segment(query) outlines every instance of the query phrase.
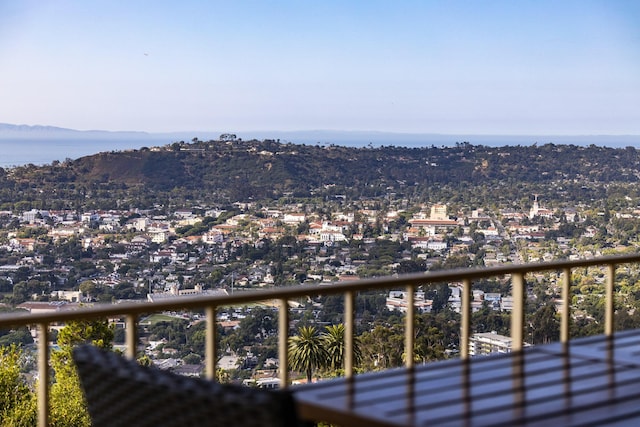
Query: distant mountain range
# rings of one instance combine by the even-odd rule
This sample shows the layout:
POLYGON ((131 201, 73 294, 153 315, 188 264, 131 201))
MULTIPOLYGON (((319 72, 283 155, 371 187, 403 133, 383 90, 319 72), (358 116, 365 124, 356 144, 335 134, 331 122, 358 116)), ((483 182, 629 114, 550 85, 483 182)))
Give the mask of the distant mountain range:
POLYGON ((202 140, 216 140, 222 133, 234 133, 239 138, 246 140, 258 140, 269 139, 298 144, 331 144, 354 147, 363 147, 368 145, 379 146, 423 147, 430 146, 451 146, 463 142, 469 142, 475 145, 495 146, 547 144, 548 143, 587 146, 591 145, 613 147, 640 146, 640 135, 482 135, 460 134, 404 133, 365 131, 317 130, 291 131, 254 131, 236 132, 227 130, 223 131, 193 131, 158 133, 134 131, 77 130, 52 126, 32 125, 19 125, 0 123, 0 140, 44 140, 48 139, 99 140, 174 141, 189 141, 195 138, 202 140))
POLYGON ((114 132, 98 130, 93 130, 83 131, 65 128, 51 126, 33 125, 19 125, 0 123, 0 139, 96 139, 122 139, 126 138, 141 139, 147 139, 153 135, 145 132, 124 131, 122 132, 114 132))

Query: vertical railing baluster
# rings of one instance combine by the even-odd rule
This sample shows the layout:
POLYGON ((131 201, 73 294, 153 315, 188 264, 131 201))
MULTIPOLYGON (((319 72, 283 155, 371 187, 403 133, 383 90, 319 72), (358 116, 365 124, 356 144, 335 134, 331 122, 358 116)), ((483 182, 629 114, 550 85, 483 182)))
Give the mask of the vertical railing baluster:
POLYGON ((608 264, 606 287, 605 292, 605 335, 612 336, 614 332, 615 327, 614 322, 614 288, 616 265, 613 263, 608 264))
POLYGON ((468 278, 463 280, 461 312, 460 345, 461 357, 463 359, 467 359, 469 356, 469 344, 471 325, 471 282, 468 278))
POLYGON ((289 374, 288 351, 289 320, 288 302, 286 298, 281 298, 280 303, 278 321, 278 349, 280 373, 279 376, 281 388, 287 388, 289 385, 289 374))
POLYGON ((414 291, 414 287, 411 285, 407 285, 406 290, 407 297, 406 304, 405 333, 405 366, 410 369, 414 364, 414 352, 415 330, 415 320, 414 291))
POLYGON ((512 351, 518 351, 522 350, 524 342, 524 323, 525 317, 524 313, 525 309, 525 300, 526 292, 524 284, 524 274, 519 272, 513 274, 512 279, 512 285, 513 307, 511 318, 511 327, 512 351))
POLYGON ((125 324, 125 337, 126 353, 126 357, 131 360, 136 360, 137 346, 138 337, 137 324, 137 318, 138 318, 136 314, 127 314, 125 324))
POLYGON ((207 380, 216 381, 217 359, 217 341, 216 306, 209 306, 205 307, 205 320, 206 324, 205 341, 205 373, 207 380))
POLYGON ((571 302, 571 294, 570 290, 571 286, 571 269, 566 267, 563 271, 562 300, 563 305, 561 318, 560 341, 565 344, 569 342, 570 338, 571 302))
POLYGON ((38 372, 39 378, 37 392, 38 426, 41 427, 48 427, 49 423, 50 399, 49 359, 48 323, 45 322, 37 325, 37 329, 39 339, 38 344, 38 372))
POLYGON ((344 295, 344 361, 345 377, 350 378, 353 374, 355 345, 354 340, 354 321, 355 293, 352 291, 347 291, 344 295))

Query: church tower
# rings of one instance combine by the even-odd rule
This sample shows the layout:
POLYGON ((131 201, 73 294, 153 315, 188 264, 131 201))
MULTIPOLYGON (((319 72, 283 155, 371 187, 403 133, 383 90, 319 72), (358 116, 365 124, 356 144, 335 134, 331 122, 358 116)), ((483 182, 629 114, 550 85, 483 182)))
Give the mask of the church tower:
POLYGON ((540 209, 538 201, 538 194, 534 194, 534 202, 532 208, 530 209, 529 216, 530 219, 534 218, 538 213, 540 209))

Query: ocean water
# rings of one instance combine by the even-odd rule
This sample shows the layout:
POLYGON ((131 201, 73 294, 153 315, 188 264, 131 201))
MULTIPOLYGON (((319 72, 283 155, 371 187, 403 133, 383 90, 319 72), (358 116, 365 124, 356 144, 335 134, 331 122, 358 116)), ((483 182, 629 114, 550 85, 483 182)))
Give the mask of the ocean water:
POLYGON ((130 140, 104 139, 100 140, 70 139, 36 139, 32 140, 26 139, 17 139, 15 140, 0 140, 0 167, 5 168, 33 164, 38 166, 49 164, 56 160, 62 162, 68 159, 74 159, 102 152, 121 151, 145 147, 162 146, 173 142, 167 139, 151 140, 147 139, 141 140, 130 140))
MULTIPOLYGON (((360 132, 328 132, 320 131, 298 132, 286 132, 267 131, 259 133, 246 132, 237 135, 244 139, 280 139, 291 142, 312 144, 321 143, 331 143, 351 147, 363 147, 371 144, 375 146, 392 145, 408 147, 451 146, 460 141, 468 141, 472 144, 478 144, 492 146, 544 144, 550 142, 557 144, 569 144, 581 146, 594 145, 616 148, 627 147, 640 148, 640 135, 598 136, 538 136, 478 135, 403 134, 360 132)), ((0 135, 0 168, 7 168, 30 164, 45 165, 57 160, 61 162, 68 158, 73 159, 102 152, 117 151, 147 147, 163 146, 181 140, 190 141, 194 135, 200 136, 202 140, 216 139, 215 133, 197 132, 185 132, 180 134, 149 134, 142 138, 113 137, 109 138, 45 138, 35 139, 21 138, 11 139, 0 135)))

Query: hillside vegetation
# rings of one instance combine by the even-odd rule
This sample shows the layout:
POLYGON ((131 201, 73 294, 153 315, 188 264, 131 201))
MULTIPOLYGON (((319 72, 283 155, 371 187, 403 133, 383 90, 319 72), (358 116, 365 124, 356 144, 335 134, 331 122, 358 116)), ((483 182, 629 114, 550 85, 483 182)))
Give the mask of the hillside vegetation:
POLYGON ((526 186, 530 192, 538 186, 548 193, 550 184, 555 188, 553 196, 572 200, 579 194, 581 199, 591 191, 596 198, 603 185, 636 183, 639 179, 640 155, 635 148, 616 149, 594 146, 559 145, 487 147, 462 143, 452 147, 407 148, 394 146, 354 148, 331 145, 300 145, 271 141, 200 141, 195 139, 189 143, 179 142, 159 148, 103 153, 40 167, 31 165, 0 171, 0 208, 7 210, 16 209, 15 203, 36 206, 46 198, 48 207, 82 207, 105 208, 116 198, 119 203, 147 207, 170 204, 179 199, 218 204, 242 201, 276 200, 283 197, 307 198, 344 196, 353 198, 374 197, 390 193, 414 199, 479 197, 484 190, 496 198, 522 197, 519 187, 526 186), (471 195, 465 195, 470 188, 476 188, 471 195))

